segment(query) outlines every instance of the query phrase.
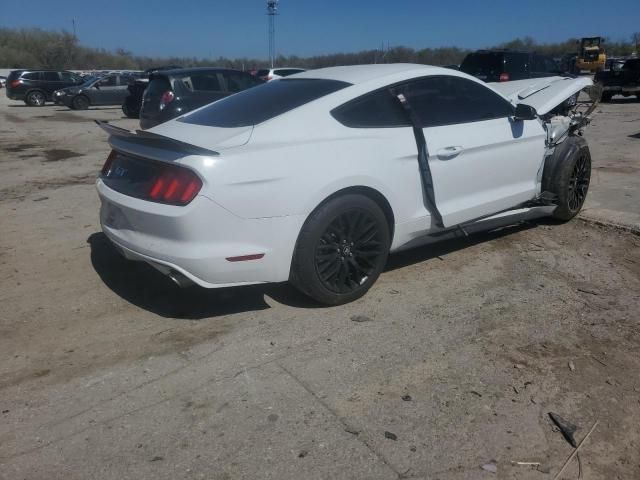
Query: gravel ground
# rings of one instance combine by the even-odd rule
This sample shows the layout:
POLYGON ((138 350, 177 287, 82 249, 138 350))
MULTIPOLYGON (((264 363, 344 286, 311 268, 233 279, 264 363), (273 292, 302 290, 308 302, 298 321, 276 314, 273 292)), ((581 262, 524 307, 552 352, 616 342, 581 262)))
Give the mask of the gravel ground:
MULTIPOLYGON (((542 222, 521 225, 394 255, 379 281, 365 298, 346 306, 319 309, 286 285, 214 290, 180 290, 148 266, 122 260, 99 231, 98 200, 92 183, 108 152, 104 134, 89 120, 102 119, 133 129, 135 121, 122 118, 118 107, 73 112, 61 107, 27 108, 0 98, 0 370, 0 479, 157 479, 318 478, 417 479, 552 478, 573 450, 551 423, 547 412, 555 412, 580 427, 575 436, 579 442, 597 419, 598 425, 562 478, 587 478, 640 479, 640 324, 640 238, 636 234, 579 220, 560 225, 542 222)), ((638 125, 626 121, 640 116, 640 103, 622 101, 604 106, 588 136, 594 153, 594 181, 587 211, 601 221, 607 209, 632 226, 638 211, 638 125)))

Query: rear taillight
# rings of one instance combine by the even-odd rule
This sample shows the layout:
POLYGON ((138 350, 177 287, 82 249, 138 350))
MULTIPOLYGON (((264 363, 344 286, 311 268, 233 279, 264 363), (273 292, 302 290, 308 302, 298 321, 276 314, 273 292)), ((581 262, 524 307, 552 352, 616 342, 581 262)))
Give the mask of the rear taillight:
POLYGON ((15 88, 19 86, 21 84, 21 80, 20 79, 16 79, 10 82, 10 86, 11 88, 15 88))
POLYGON ((149 190, 148 195, 149 200, 163 203, 167 203, 177 205, 185 205, 191 202, 202 188, 202 183, 199 177, 190 170, 182 167, 168 165, 162 169, 153 182, 149 190))
POLYGON ((160 110, 162 110, 170 103, 175 99, 175 95, 173 91, 169 90, 163 93, 160 100, 160 107, 159 105, 160 110))
POLYGON ((117 156, 117 153, 113 150, 112 150, 109 155, 102 168, 101 173, 103 175, 107 177, 109 173, 114 160, 117 156))
POLYGON ((505 72, 504 72, 500 74, 499 79, 500 82, 506 82, 510 80, 509 74, 505 72))

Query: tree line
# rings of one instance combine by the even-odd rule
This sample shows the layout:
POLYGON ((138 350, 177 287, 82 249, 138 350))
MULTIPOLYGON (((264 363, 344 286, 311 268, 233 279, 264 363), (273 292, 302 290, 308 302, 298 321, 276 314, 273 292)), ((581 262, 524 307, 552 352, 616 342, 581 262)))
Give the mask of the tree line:
MULTIPOLYGON (((48 31, 36 28, 20 29, 0 28, 0 68, 37 68, 95 70, 126 69, 137 70, 163 65, 178 65, 186 67, 215 66, 245 70, 267 66, 266 59, 238 58, 154 57, 134 55, 131 51, 121 48, 111 51, 83 46, 74 35, 66 31, 48 31)), ((401 46, 382 49, 374 49, 350 53, 337 53, 307 57, 279 55, 276 60, 276 65, 309 68, 318 68, 339 65, 404 62, 439 65, 459 64, 467 53, 472 50, 456 47, 445 47, 418 49, 401 46)), ((538 43, 532 38, 525 37, 491 47, 528 50, 555 57, 576 52, 578 39, 570 38, 563 42, 546 44, 538 43)), ((609 56, 626 56, 638 51, 640 33, 636 33, 628 40, 613 41, 609 39, 604 43, 609 56)))

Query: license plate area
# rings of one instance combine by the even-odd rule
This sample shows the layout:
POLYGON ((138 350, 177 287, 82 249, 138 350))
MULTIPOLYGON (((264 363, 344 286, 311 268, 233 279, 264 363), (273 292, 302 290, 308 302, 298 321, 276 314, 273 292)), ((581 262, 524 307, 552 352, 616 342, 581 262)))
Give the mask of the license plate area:
POLYGON ((110 188, 120 193, 137 198, 147 198, 154 181, 160 173, 163 167, 162 163, 144 159, 129 156, 118 152, 115 159, 112 162, 107 172, 101 175, 103 182, 110 188))

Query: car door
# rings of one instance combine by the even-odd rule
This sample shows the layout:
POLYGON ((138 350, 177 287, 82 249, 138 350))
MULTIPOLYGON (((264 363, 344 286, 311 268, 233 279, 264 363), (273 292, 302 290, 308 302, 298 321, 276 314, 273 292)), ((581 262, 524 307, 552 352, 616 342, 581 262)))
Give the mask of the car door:
POLYGON ((537 174, 542 164, 545 151, 545 133, 538 120, 516 121, 512 117, 514 109, 508 101, 483 84, 465 78, 452 76, 431 76, 409 82, 404 88, 404 94, 421 123, 429 153, 428 162, 433 180, 436 205, 446 228, 503 211, 533 199, 537 193, 537 174))
POLYGON ((104 105, 117 104, 118 92, 117 75, 108 75, 96 82, 90 92, 91 102, 94 105, 104 105))
POLYGON ((55 71, 42 71, 43 78, 42 87, 45 90, 47 97, 51 97, 52 93, 56 90, 63 88, 63 84, 61 80, 60 73, 55 71))

